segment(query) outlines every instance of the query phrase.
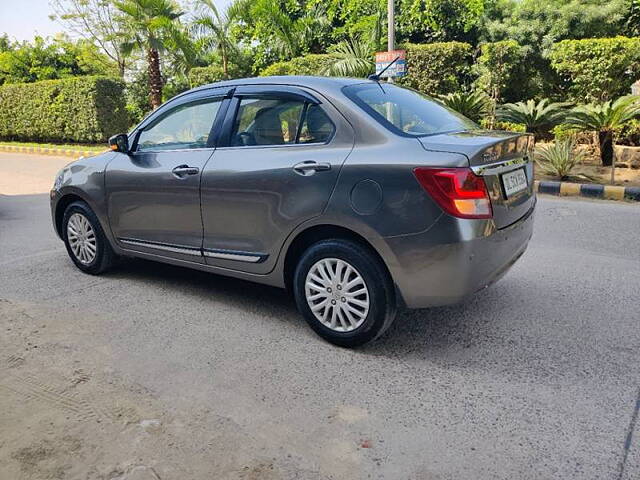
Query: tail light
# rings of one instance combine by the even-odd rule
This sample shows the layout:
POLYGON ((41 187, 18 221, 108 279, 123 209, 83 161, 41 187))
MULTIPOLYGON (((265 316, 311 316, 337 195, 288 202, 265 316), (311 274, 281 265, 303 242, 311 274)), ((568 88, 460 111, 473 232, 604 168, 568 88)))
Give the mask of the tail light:
POLYGON ((486 186, 483 178, 475 175, 470 168, 440 168, 418 167, 413 172, 420 184, 439 205, 446 212, 456 217, 473 219, 492 218, 492 207, 486 186))

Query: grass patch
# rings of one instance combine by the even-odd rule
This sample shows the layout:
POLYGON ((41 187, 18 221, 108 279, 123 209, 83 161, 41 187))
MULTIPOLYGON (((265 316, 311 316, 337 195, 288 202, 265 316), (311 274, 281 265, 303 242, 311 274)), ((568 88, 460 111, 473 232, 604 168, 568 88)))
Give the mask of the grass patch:
POLYGON ((34 147, 49 148, 64 150, 86 151, 99 152, 109 149, 106 144, 65 144, 20 142, 0 142, 0 146, 34 147))

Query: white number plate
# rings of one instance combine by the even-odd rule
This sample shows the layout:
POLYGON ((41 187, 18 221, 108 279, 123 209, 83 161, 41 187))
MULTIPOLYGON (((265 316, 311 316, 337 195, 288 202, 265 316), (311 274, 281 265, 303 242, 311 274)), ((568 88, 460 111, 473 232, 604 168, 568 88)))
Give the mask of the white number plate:
POLYGON ((506 173, 502 175, 502 180, 504 187, 505 193, 508 198, 519 192, 520 192, 526 189, 528 185, 527 182, 527 178, 524 169, 519 169, 514 171, 506 173))

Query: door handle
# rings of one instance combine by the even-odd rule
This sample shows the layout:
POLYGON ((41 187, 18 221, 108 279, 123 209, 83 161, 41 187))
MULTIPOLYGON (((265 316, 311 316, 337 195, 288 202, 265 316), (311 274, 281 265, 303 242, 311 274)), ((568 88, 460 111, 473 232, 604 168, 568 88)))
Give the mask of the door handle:
POLYGON ((295 172, 299 174, 304 176, 308 176, 312 175, 316 172, 321 171, 327 171, 331 169, 331 164, 326 162, 304 161, 293 166, 295 172))
POLYGON ((181 165, 177 167, 175 167, 172 171, 172 173, 176 176, 180 178, 182 178, 189 175, 195 175, 199 173, 199 168, 195 167, 190 167, 187 165, 181 165))

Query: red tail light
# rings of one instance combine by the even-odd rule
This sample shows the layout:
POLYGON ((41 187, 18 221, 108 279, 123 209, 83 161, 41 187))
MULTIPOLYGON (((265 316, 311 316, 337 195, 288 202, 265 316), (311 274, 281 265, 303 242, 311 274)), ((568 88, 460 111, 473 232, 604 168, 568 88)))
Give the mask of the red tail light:
POLYGON ((419 167, 414 169, 414 174, 420 184, 440 206, 444 210, 455 217, 475 219, 492 218, 492 213, 491 203, 483 177, 475 175, 470 168, 439 168, 419 167))

